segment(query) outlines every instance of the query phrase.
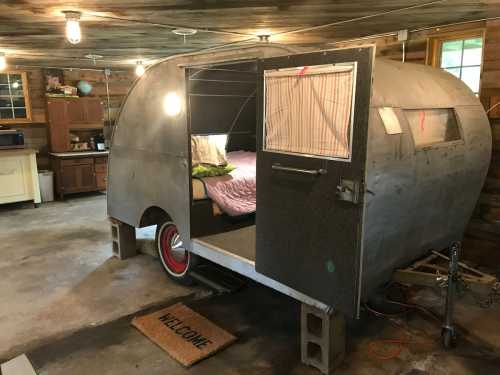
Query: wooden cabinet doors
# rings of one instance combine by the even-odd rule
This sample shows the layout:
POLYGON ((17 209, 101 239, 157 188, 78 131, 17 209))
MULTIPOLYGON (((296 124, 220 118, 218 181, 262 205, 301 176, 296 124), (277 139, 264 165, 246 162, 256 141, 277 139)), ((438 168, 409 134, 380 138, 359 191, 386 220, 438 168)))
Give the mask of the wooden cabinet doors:
POLYGON ((103 103, 99 98, 82 98, 78 99, 67 99, 68 106, 69 128, 72 129, 95 129, 103 127, 104 114, 103 103))
POLYGON ((69 127, 67 101, 55 99, 57 100, 48 100, 47 105, 47 111, 49 123, 49 138, 50 148, 52 152, 66 152, 70 150, 69 127))
POLYGON ((95 182, 94 169, 92 164, 87 164, 83 165, 79 165, 62 167, 62 181, 65 193, 88 191, 95 190, 95 182))
POLYGON ((96 186, 98 190, 105 190, 107 186, 107 157, 97 157, 99 158, 95 158, 95 174, 96 186))
POLYGON ((85 106, 83 104, 79 99, 70 99, 66 101, 67 104, 68 120, 71 128, 75 124, 81 124, 86 122, 85 106))
POLYGON ((103 127, 104 115, 104 110, 102 101, 98 98, 89 98, 84 100, 85 105, 86 109, 86 123, 97 124, 103 127))
POLYGON ((61 184, 60 189, 64 194, 68 193, 90 191, 95 190, 96 185, 95 180, 94 162, 92 158, 81 158, 77 159, 61 160, 61 184))

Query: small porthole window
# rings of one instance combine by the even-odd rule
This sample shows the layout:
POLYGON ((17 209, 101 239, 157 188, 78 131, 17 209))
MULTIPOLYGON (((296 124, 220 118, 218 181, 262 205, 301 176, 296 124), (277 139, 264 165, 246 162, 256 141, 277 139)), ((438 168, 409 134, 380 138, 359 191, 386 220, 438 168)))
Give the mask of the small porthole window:
POLYGON ((389 135, 400 134, 402 133, 402 129, 398 118, 394 110, 394 108, 390 107, 380 107, 378 110, 387 134, 389 135))
POLYGON ((454 109, 448 108, 442 108, 440 109, 418 109, 404 110, 414 141, 416 147, 419 148, 427 146, 461 140, 462 139, 454 109))

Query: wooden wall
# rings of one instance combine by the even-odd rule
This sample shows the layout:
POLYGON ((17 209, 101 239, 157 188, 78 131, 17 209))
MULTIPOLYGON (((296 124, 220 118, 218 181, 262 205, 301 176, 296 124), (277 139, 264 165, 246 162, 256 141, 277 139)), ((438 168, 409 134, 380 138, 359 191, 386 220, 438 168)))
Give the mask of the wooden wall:
MULTIPOLYGON (((493 141, 493 149, 492 160, 487 180, 478 205, 477 214, 469 226, 468 233, 471 242, 484 246, 500 250, 500 116, 499 105, 496 110, 491 110, 489 114, 492 131, 493 141)), ((480 97, 483 104, 487 110, 497 103, 499 103, 500 93, 500 20, 486 22, 485 29, 485 45, 483 55, 483 70, 481 78, 481 88, 480 97)), ((496 262, 499 271, 500 273, 500 265, 496 262)))
MULTIPOLYGON (((28 73, 30 96, 33 116, 32 123, 15 125, 18 128, 23 129, 27 146, 39 150, 37 157, 38 165, 39 169, 47 169, 49 166, 48 153, 48 143, 46 109, 45 84, 45 74, 43 69, 22 69, 28 73)), ((64 83, 70 85, 75 86, 79 80, 85 80, 92 84, 93 88, 91 96, 99 96, 105 104, 105 119, 108 120, 108 113, 105 77, 103 72, 80 70, 63 70, 64 83)), ((110 110, 109 112, 111 123, 115 120, 122 102, 130 87, 135 78, 133 72, 111 72, 109 79, 110 103, 110 110)))

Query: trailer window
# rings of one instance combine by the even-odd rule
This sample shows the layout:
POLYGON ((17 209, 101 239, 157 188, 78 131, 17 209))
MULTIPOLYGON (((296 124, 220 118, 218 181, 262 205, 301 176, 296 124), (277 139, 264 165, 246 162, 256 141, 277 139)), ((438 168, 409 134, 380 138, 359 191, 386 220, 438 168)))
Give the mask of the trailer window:
POLYGON ((353 97, 355 80, 355 64, 339 65, 331 65, 300 67, 265 71, 265 150, 269 151, 309 155, 330 158, 350 159, 350 136, 352 120, 353 97))
POLYGON ((422 147, 445 142, 460 140, 461 136, 454 110, 449 108, 443 109, 420 109, 404 110, 407 119, 411 130, 416 147, 422 147))

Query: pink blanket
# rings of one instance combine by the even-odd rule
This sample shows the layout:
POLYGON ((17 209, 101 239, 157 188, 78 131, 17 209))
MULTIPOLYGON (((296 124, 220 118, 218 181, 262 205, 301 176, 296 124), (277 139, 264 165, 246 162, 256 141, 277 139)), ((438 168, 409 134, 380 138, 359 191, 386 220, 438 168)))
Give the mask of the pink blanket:
POLYGON ((227 160, 237 168, 228 175, 213 177, 206 177, 202 178, 206 188, 207 196, 213 200, 221 209, 224 212, 231 216, 237 216, 251 213, 255 211, 256 207, 256 154, 252 152, 240 151, 227 153, 227 160))

